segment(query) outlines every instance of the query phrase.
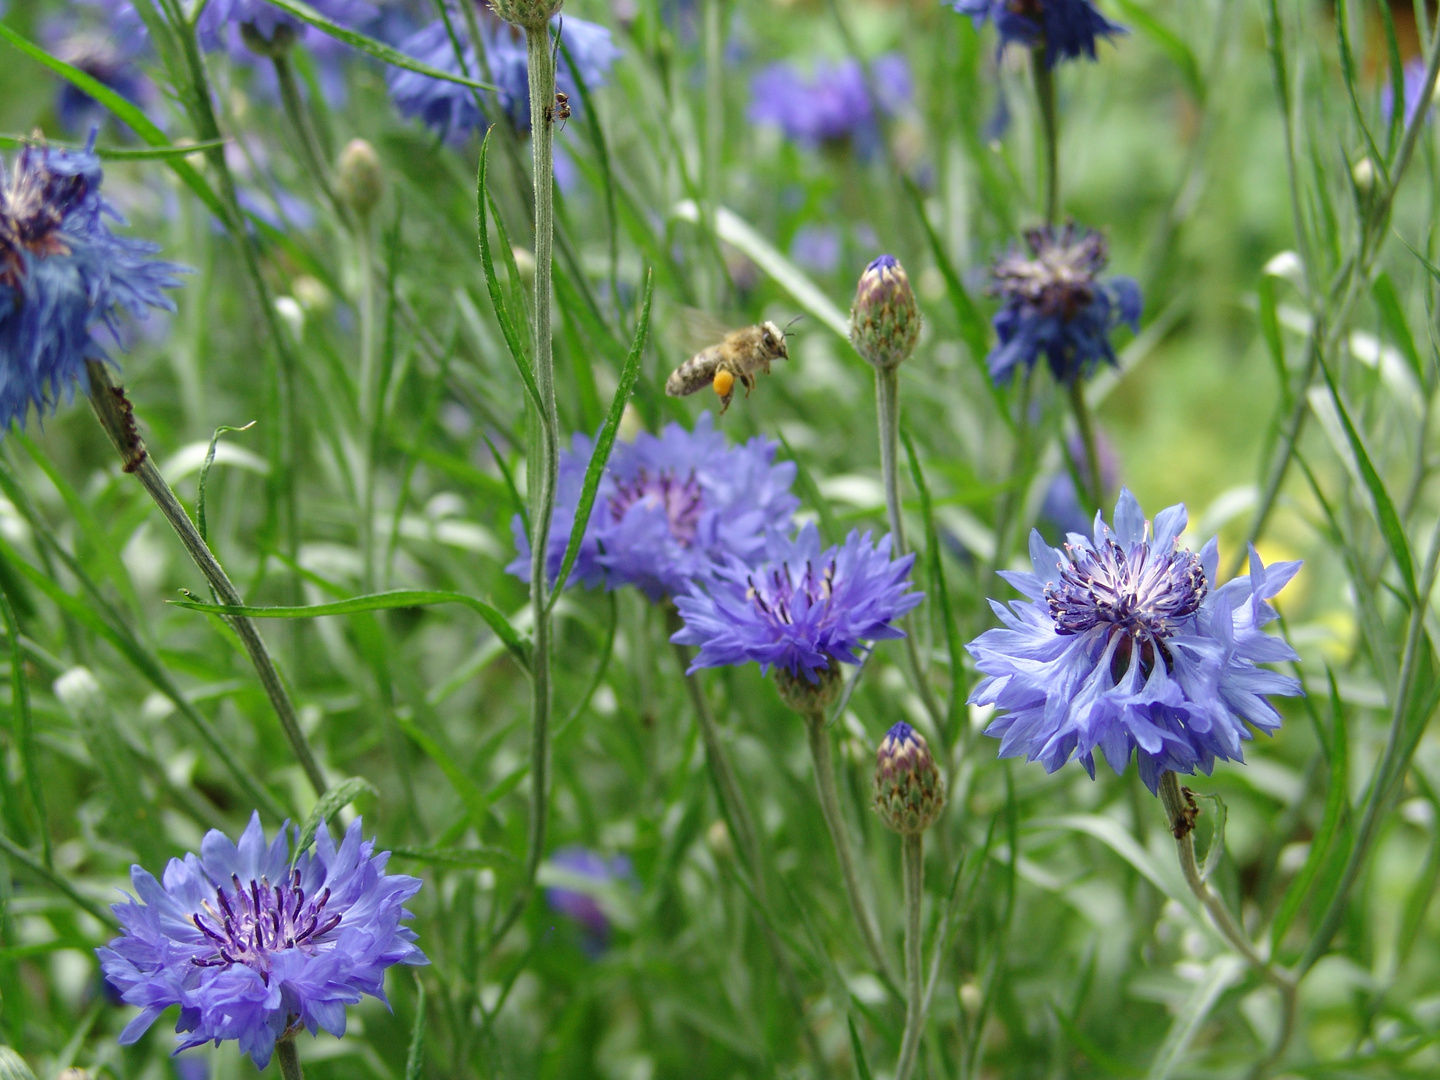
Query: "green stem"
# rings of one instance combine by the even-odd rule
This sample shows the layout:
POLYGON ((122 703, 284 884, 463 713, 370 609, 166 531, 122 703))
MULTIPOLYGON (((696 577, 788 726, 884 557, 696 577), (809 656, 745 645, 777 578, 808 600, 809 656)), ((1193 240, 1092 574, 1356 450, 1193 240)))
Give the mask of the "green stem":
POLYGON ((282 1080, 303 1080, 303 1071, 300 1064, 298 1051, 293 1034, 287 1033, 276 1042, 276 1055, 282 1080))
MULTIPOLYGON (((87 364, 91 402, 98 419, 121 458, 124 470, 135 475, 166 519, 222 604, 238 607, 245 603, 171 488, 160 473, 136 431, 133 410, 121 387, 114 386, 105 363, 91 360, 87 364)), ((328 787, 322 772, 300 727, 294 706, 264 642, 252 620, 246 616, 231 616, 226 619, 238 636, 257 674, 296 756, 318 798, 328 787)))
POLYGON ((1055 224, 1059 217, 1060 199, 1058 156, 1058 112, 1056 103, 1053 70, 1047 65, 1045 57, 1046 50, 1043 44, 1033 48, 1031 53, 1033 76, 1041 122, 1045 156, 1045 217, 1047 224, 1055 224))
POLYGON ((1082 478, 1088 488, 1088 500, 1092 509, 1103 509, 1105 500, 1103 472, 1099 456, 1093 421, 1086 401, 1083 387, 1078 378, 1068 386, 1068 393, 1086 460, 1082 478))
POLYGON ((1272 1050, 1254 1069, 1252 1075, 1261 1075, 1283 1054, 1291 1036, 1297 1004, 1297 982, 1293 975, 1273 965, 1261 956, 1221 899, 1203 879, 1195 855, 1193 832, 1194 802, 1182 792, 1177 775, 1170 770, 1161 774, 1159 795, 1167 817, 1167 824, 1175 838, 1179 863, 1188 888, 1209 914, 1214 924, 1224 938, 1257 974, 1273 985, 1279 993, 1282 1001, 1282 1023, 1272 1050))
POLYGON ((906 1020, 895 1080, 907 1080, 915 1062, 924 1025, 925 1001, 923 988, 922 933, 921 914, 924 870, 923 833, 903 836, 902 864, 905 918, 904 952, 906 987, 906 1020))
POLYGON ((368 593, 374 590, 376 577, 375 556, 375 502, 374 481, 379 440, 381 397, 375 352, 374 309, 373 246, 368 216, 356 215, 358 219, 354 234, 360 274, 359 311, 360 316, 359 413, 363 445, 360 484, 360 539, 365 589, 368 593))
POLYGON ((283 107, 295 131, 305 165, 316 185, 330 204, 343 218, 344 210, 339 204, 329 178, 329 169, 301 95, 288 55, 282 52, 272 56, 272 62, 277 78, 283 107))
MULTIPOLYGON (((876 393, 881 469, 894 558, 902 557, 908 552, 903 521, 898 468, 899 418, 900 412, 898 367, 880 367, 876 366, 876 393)), ((918 647, 913 616, 908 614, 901 619, 908 665, 915 688, 940 740, 943 755, 948 762, 945 715, 929 685, 918 647)))
POLYGON ((530 596, 534 622, 531 658, 532 696, 531 723, 531 798, 527 855, 519 892, 491 939, 497 943, 518 919, 534 891, 535 879, 543 855, 548 812, 550 748, 549 726, 552 704, 550 640, 551 622, 548 607, 547 553, 555 498, 558 446, 550 309, 554 234, 553 165, 555 70, 548 24, 526 29, 532 140, 535 225, 534 329, 533 350, 535 379, 541 404, 532 441, 532 462, 528 474, 532 550, 530 596))
POLYGON ((892 968, 882 946, 862 890, 849 836, 839 802, 830 747, 830 739, 823 711, 805 717, 805 721, 821 808, 841 870, 852 912, 863 941, 882 979, 893 987, 896 983, 892 968))

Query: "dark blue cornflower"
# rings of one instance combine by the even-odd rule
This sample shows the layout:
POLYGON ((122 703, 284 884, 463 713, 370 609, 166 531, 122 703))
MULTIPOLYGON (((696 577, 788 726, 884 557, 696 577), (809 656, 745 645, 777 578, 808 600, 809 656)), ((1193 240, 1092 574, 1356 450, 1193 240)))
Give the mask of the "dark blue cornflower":
MULTIPOLYGON (((207 49, 229 48, 244 42, 255 48, 284 47, 296 41, 310 47, 337 40, 263 0, 208 0, 196 25, 201 44, 207 49)), ((310 5, 317 13, 343 26, 354 27, 373 21, 380 14, 375 5, 364 0, 310 0, 310 5)))
POLYGON ((995 706, 999 714, 985 732, 1001 739, 1001 757, 1023 756, 1053 772, 1075 755, 1094 778, 1096 748, 1118 775, 1135 753, 1141 778, 1154 794, 1163 771, 1210 774, 1216 759, 1243 761, 1242 743, 1254 737, 1246 724, 1273 734, 1282 719, 1265 695, 1300 695, 1299 681, 1256 665, 1299 659, 1284 638, 1260 629, 1278 616, 1268 602, 1299 571, 1299 561, 1265 565, 1251 548, 1249 575, 1216 588, 1218 542, 1212 538, 1198 555, 1177 545, 1188 518, 1183 504, 1167 508, 1150 526, 1133 495, 1125 489, 1116 506, 1113 531, 1097 513, 1092 539, 1072 532, 1063 550, 1049 547, 1035 531, 1029 544, 1034 571, 1002 574, 1027 600, 990 604, 1005 626, 987 631, 967 646, 985 678, 971 693, 970 704, 995 706))
POLYGON ((997 384, 1007 382, 1018 365, 1030 370, 1043 352, 1057 381, 1068 385, 1091 374, 1100 361, 1118 363, 1109 335, 1122 321, 1137 330, 1143 304, 1138 285, 1129 277, 1114 277, 1101 282, 1098 276, 1108 263, 1108 246, 1103 235, 1068 223, 1062 227, 1043 226, 1024 233, 1029 255, 1016 251, 998 259, 992 270, 992 292, 1004 301, 993 322, 1000 342, 987 358, 990 374, 997 384))
MULTIPOLYGON (((692 432, 672 422, 658 436, 642 432, 631 442, 617 442, 602 480, 572 576, 589 587, 636 585, 653 601, 687 592, 692 582, 707 579, 718 565, 733 557, 750 563, 762 558, 772 540, 789 532, 798 500, 790 491, 797 470, 793 462, 775 463, 777 444, 758 436, 743 445, 731 446, 707 413, 700 415, 692 432)), ((547 566, 552 582, 560 571, 594 443, 585 436, 575 435, 570 449, 560 455, 556 503, 547 551, 547 566)), ((530 573, 530 547, 518 515, 513 525, 519 556, 507 569, 526 580, 530 573)))
POLYGON ((119 343, 118 309, 143 319, 149 307, 175 309, 163 290, 177 286, 178 265, 152 259, 159 246, 146 241, 113 235, 104 219, 124 220, 101 195, 102 168, 93 150, 94 134, 83 152, 43 146, 25 146, 9 171, 0 164, 0 433, 17 420, 23 424, 32 405, 41 416, 55 409, 62 391, 68 400, 76 385, 87 388, 86 360, 109 358, 92 330, 102 327, 119 343))
POLYGON ((125 933, 97 951, 103 970, 128 1003, 144 1010, 120 1034, 121 1045, 135 1042, 169 1006, 179 1005, 177 1050, 234 1039, 262 1070, 270 1060, 277 1038, 302 1028, 344 1036, 347 1008, 368 994, 384 1000, 384 972, 393 964, 422 965, 428 963, 403 919, 413 917, 403 906, 423 884, 418 878, 384 873, 389 853, 374 854, 374 841, 363 841, 360 819, 350 825, 338 850, 325 826, 316 833, 314 851, 307 850, 291 865, 289 840, 300 832, 283 826, 269 846, 256 813, 237 844, 215 829, 204 836, 200 855, 171 860, 160 882, 138 865, 130 873, 139 900, 113 905, 125 933))
MULTIPOLYGON (((763 69, 752 78, 749 117, 754 123, 776 125, 792 140, 810 148, 852 139, 864 153, 874 147, 879 138, 876 116, 859 63, 852 59, 836 64, 819 63, 809 77, 792 63, 776 63, 763 69)), ((872 63, 879 107, 887 114, 895 115, 909 103, 912 88, 908 65, 903 55, 887 54, 872 63)))
MULTIPOLYGON (((137 105, 147 106, 154 97, 154 87, 137 63, 149 48, 145 26, 130 3, 110 3, 87 0, 69 8, 63 15, 47 21, 41 32, 52 54, 82 71, 137 105)), ((57 93, 56 111, 63 128, 73 133, 84 133, 113 119, 110 111, 70 82, 62 80, 57 93)))
MULTIPOLYGON (((608 943, 612 923, 593 892, 561 886, 546 888, 546 901, 553 910, 575 921, 584 930, 586 951, 597 955, 608 943)), ((630 859, 622 855, 607 858, 587 848, 572 846, 555 851, 550 860, 552 866, 566 874, 593 882, 598 889, 629 881, 634 877, 630 859)))
MULTIPOLYGON (((446 23, 438 19, 400 43, 399 49, 433 68, 455 75, 488 81, 496 87, 500 106, 517 130, 529 130, 528 52, 522 30, 481 9, 477 16, 485 57, 483 68, 466 33, 466 24, 459 14, 451 14, 451 25, 462 44, 463 66, 458 58, 446 23)), ((472 131, 483 130, 491 122, 478 109, 473 91, 464 85, 437 79, 404 69, 391 68, 386 75, 392 101, 403 116, 416 118, 447 140, 460 141, 472 131)), ((569 16, 563 18, 563 44, 588 90, 602 85, 620 52, 607 28, 569 16)), ((571 69, 562 52, 557 68, 557 89, 571 95, 571 111, 579 111, 580 101, 571 69)), ((562 21, 558 15, 551 25, 559 29, 562 21)))
POLYGON ((1087 0, 944 0, 957 13, 970 16, 978 28, 988 17, 994 22, 1000 39, 999 50, 1012 43, 1025 48, 1044 46, 1046 66, 1052 68, 1061 61, 1086 56, 1092 60, 1096 59, 1096 43, 1099 38, 1127 33, 1126 28, 1107 19, 1087 0))
POLYGON ((808 523, 795 538, 773 543, 767 561, 728 560, 705 586, 675 600, 685 624, 670 640, 701 648, 690 669, 758 662, 765 673, 772 667, 813 684, 837 662, 858 664, 861 642, 904 637, 894 624, 923 600, 922 593, 909 591, 913 554, 892 561, 889 536, 874 544, 869 533, 851 532, 843 545, 822 550, 816 526, 808 523))

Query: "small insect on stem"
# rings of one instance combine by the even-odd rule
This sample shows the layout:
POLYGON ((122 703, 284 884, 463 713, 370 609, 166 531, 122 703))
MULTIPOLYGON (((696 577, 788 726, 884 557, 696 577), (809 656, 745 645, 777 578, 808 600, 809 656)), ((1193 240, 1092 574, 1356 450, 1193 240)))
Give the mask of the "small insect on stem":
MULTIPOLYGON (((561 131, 571 114, 568 93, 556 91, 553 103, 547 103, 542 111, 546 124, 553 124, 557 121, 561 121, 561 131)), ((555 39, 552 50, 552 65, 558 73, 559 67, 559 61, 563 31, 563 16, 558 21, 555 39)))

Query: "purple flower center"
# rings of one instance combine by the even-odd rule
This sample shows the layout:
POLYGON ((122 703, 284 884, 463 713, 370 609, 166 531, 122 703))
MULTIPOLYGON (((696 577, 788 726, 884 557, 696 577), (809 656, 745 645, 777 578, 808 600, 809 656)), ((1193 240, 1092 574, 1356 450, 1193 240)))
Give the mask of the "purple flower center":
POLYGON ((804 572, 798 583, 793 580, 789 564, 783 564, 773 569, 768 577, 761 577, 758 582, 753 575, 746 578, 749 585, 747 596, 771 624, 776 626, 793 624, 792 608, 797 598, 803 596, 811 607, 820 604, 828 604, 833 592, 836 567, 833 560, 817 575, 811 562, 807 559, 804 572))
POLYGON ((701 489, 693 470, 682 482, 673 471, 665 470, 653 476, 642 466, 633 479, 617 479, 616 493, 609 498, 609 507, 614 521, 620 521, 632 506, 642 502, 649 506, 658 506, 664 509, 672 536, 683 546, 689 547, 696 538, 703 505, 701 489))
POLYGON ((1068 321, 1092 303, 1095 296, 1095 278, 1108 264, 1108 245, 1103 235, 1068 224, 1059 230, 1043 227, 1026 231, 1025 238, 1031 257, 1026 258, 1017 253, 999 258, 993 272, 994 292, 1008 299, 1015 300, 1035 309, 1043 316, 1057 316, 1068 321))
POLYGON ((67 212, 85 196, 88 182, 83 175, 54 173, 32 147, 26 147, 22 152, 13 173, 0 187, 0 283, 16 286, 24 270, 22 251, 44 256, 69 254, 69 248, 58 234, 67 212))
POLYGON ((1059 635, 1080 635, 1102 625, 1107 627, 1106 641, 1120 634, 1111 668, 1117 679, 1129 666, 1132 650, 1139 645, 1142 670, 1148 677, 1158 653, 1169 669, 1171 659, 1162 641, 1174 633, 1179 621, 1196 613, 1209 589, 1199 558, 1189 550, 1177 549, 1166 555, 1157 555, 1147 543, 1135 544, 1128 552, 1113 540, 1108 540, 1098 551, 1085 546, 1065 544, 1068 563, 1061 572, 1059 581, 1046 584, 1045 597, 1059 635))
POLYGON ((233 891, 223 887, 217 888, 215 905, 202 901, 206 917, 197 912, 191 916, 193 923, 215 948, 212 956, 192 958, 192 964, 201 967, 227 967, 235 963, 243 963, 255 970, 268 986, 270 954, 287 949, 312 948, 341 922, 341 914, 326 916, 324 910, 331 894, 328 887, 307 902, 298 869, 289 883, 272 886, 264 877, 258 882, 251 880, 247 889, 236 875, 232 875, 233 891))

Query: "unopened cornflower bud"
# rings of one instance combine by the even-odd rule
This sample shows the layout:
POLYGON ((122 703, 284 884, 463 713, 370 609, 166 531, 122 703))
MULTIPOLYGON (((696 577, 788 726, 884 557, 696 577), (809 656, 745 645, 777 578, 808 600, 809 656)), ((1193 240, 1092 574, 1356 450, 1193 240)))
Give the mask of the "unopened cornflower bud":
POLYGON ((366 218, 378 203, 383 194, 384 180, 382 165, 372 143, 358 138, 350 141, 342 151, 338 160, 335 185, 336 195, 343 204, 361 218, 366 218))
POLYGON ((1377 175, 1375 165, 1371 158, 1367 156, 1357 161, 1352 168, 1351 173, 1353 182, 1357 191, 1362 198, 1367 199, 1375 190, 1377 175))
POLYGON ((924 737, 902 720, 890 728, 877 751, 873 788, 873 801, 876 812, 890 829, 905 835, 919 835, 938 818, 945 804, 945 785, 924 737))
POLYGON ((851 342, 862 357, 877 368, 888 369, 896 367, 911 355, 918 341, 922 320, 907 274, 899 262, 892 255, 881 255, 867 266, 859 281, 851 314, 851 342))
POLYGON ((707 846, 715 857, 720 860, 728 860, 734 858, 735 850, 727 824, 723 819, 715 819, 707 829, 705 836, 707 846))
POLYGON ((551 18, 561 10, 563 0, 488 0, 490 8, 503 20, 530 30, 543 29, 551 18))

